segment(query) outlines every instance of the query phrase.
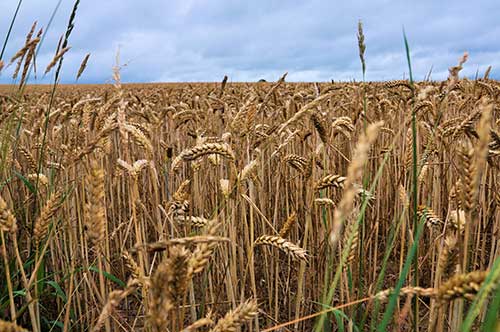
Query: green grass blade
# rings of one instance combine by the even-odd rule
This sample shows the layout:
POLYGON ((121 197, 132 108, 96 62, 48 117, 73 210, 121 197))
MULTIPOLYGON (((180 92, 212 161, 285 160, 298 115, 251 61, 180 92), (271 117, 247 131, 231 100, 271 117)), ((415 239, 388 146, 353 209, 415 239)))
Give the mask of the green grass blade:
MULTIPOLYGON (((479 314, 485 303, 488 297, 498 286, 500 282, 500 258, 497 258, 494 263, 492 268, 486 279, 483 283, 481 288, 472 305, 468 312, 468 313, 460 328, 460 332, 467 332, 471 330, 473 323, 475 319, 479 314)), ((497 302, 496 306, 498 307, 498 289, 497 294, 495 301, 497 302)), ((490 330, 486 329, 483 331, 493 331, 493 329, 490 330)), ((491 309, 494 305, 489 308, 491 309)))
POLYGON ((126 283, 121 280, 115 276, 105 271, 102 271, 98 269, 98 268, 94 266, 90 266, 89 269, 91 271, 102 274, 104 277, 120 286, 121 287, 123 288, 126 287, 126 283))
POLYGON ((424 227, 424 222, 423 217, 416 231, 415 239, 407 256, 397 284, 394 290, 389 299, 389 302, 381 322, 377 328, 377 332, 385 332, 389 323, 392 319, 394 310, 399 296, 399 292, 401 289, 410 270, 413 261, 417 253, 418 243, 423 231, 424 227))
POLYGON ((12 29, 21 5, 22 4, 22 0, 19 0, 19 1, 14 14, 11 20, 11 22, 5 39, 3 44, 2 49, 0 53, 0 60, 2 60, 8 41, 9 40, 12 29))

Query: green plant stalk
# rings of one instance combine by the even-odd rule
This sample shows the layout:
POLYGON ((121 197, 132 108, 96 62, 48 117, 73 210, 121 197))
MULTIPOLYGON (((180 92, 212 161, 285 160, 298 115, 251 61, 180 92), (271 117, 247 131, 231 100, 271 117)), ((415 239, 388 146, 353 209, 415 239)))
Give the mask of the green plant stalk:
MULTIPOLYGON (((395 227, 391 227, 391 231, 389 235, 389 241, 390 245, 386 249, 382 265, 381 272, 377 278, 376 285, 374 293, 376 293, 381 290, 381 287, 385 273, 388 260, 396 238, 396 234, 398 234, 400 228, 404 220, 404 216, 406 211, 408 210, 404 207, 397 224, 395 227)), ((378 316, 380 305, 380 301, 376 299, 374 310, 372 311, 374 318, 378 316)), ((361 326, 363 326, 369 312, 365 312, 362 322, 361 326)), ((370 329, 372 332, 375 328, 375 322, 373 319, 370 329)))
MULTIPOLYGON (((45 115, 44 130, 40 152, 40 156, 38 162, 38 173, 40 173, 45 150, 46 137, 48 128, 48 120, 52 106, 53 106, 54 98, 57 86, 59 82, 59 76, 62 65, 64 59, 64 55, 59 61, 57 69, 55 75, 48 107, 45 115)), ((63 43, 61 48, 65 48, 68 43, 68 39, 74 27, 74 21, 76 13, 80 0, 76 0, 69 20, 68 25, 63 43)), ((39 180, 37 176, 36 186, 35 187, 37 192, 38 190, 39 180)))
MULTIPOLYGON (((48 107, 46 113, 45 111, 44 127, 40 152, 37 169, 37 173, 40 174, 42 166, 42 162, 44 159, 46 140, 47 133, 48 129, 49 116, 53 105, 56 89, 59 81, 59 76, 60 70, 64 57, 61 57, 58 68, 55 75, 54 82, 52 88, 48 107)), ((74 26, 73 22, 78 6, 80 0, 76 0, 71 14, 66 33, 64 43, 64 48, 67 44, 67 41, 74 26)), ((37 176, 35 184, 35 192, 38 192, 39 182, 39 177, 37 176)), ((33 235, 34 228, 34 224, 32 223, 30 231, 30 234, 33 235)), ((35 194, 35 205, 37 197, 35 194)))
MULTIPOLYGON (((402 212, 396 225, 392 227, 389 236, 389 244, 386 249, 384 254, 384 258, 382 262, 381 270, 376 280, 374 294, 381 290, 382 283, 385 276, 388 261, 392 252, 396 238, 401 226, 404 221, 404 217, 406 210, 406 206, 402 212)), ((376 300, 374 308, 372 311, 374 317, 377 317, 379 312, 380 306, 380 301, 376 300)), ((361 322, 360 326, 364 326, 364 324, 368 316, 368 311, 366 311, 361 322)), ((372 323, 370 327, 370 331, 375 330, 375 320, 372 320, 372 323)))
MULTIPOLYGON (((412 133, 412 176, 413 216, 413 230, 417 229, 418 225, 417 209, 418 201, 418 194, 417 149, 417 137, 416 118, 416 114, 413 110, 414 96, 414 90, 413 79, 409 46, 405 32, 403 31, 404 41, 407 61, 409 70, 409 74, 411 90, 412 133)), ((413 299, 414 319, 413 324, 413 328, 415 332, 419 331, 418 322, 419 304, 417 295, 413 299)), ((418 260, 416 258, 413 263, 414 272, 413 277, 413 286, 418 287, 418 260)), ((416 240, 416 257, 418 258, 418 240, 416 240)))
MULTIPOLYGON (((366 129, 368 126, 368 122, 366 114, 368 109, 367 105, 368 105, 366 94, 365 80, 366 72, 366 66, 364 62, 362 62, 363 78, 363 124, 363 128, 366 135, 366 129)), ((365 209, 361 213, 361 224, 360 230, 361 234, 359 237, 359 248, 363 248, 363 240, 365 237, 366 232, 365 223, 365 209)), ((359 260, 358 287, 362 294, 364 290, 363 278, 360 277, 363 275, 364 269, 363 261, 362 259, 359 260)), ((368 188, 370 174, 367 174, 368 165, 368 161, 366 161, 364 166, 363 175, 363 189, 368 188)), ((369 199, 365 196, 365 192, 363 192, 363 201, 369 199)))
MULTIPOLYGON (((62 44, 61 49, 64 49, 68 44, 68 40, 74 27, 74 20, 76 16, 76 12, 77 12, 80 1, 81 0, 76 0, 73 7, 70 17, 65 35, 65 37, 62 44)), ((55 76, 56 76, 55 81, 57 81, 61 69, 64 56, 59 61, 55 76)))
MULTIPOLYGON (((364 118, 363 116, 364 126, 364 131, 366 134, 367 125, 367 99, 365 87, 365 65, 363 62, 363 91, 362 89, 363 97, 363 110, 364 118)), ((365 209, 361 213, 361 219, 360 230, 361 234, 359 237, 359 248, 363 248, 364 243, 363 240, 365 236, 366 232, 365 223, 365 209)), ((358 283, 358 287, 361 293, 364 289, 364 286, 362 276, 364 272, 364 267, 362 258, 359 260, 358 283)), ((366 161, 364 165, 363 178, 363 188, 365 191, 368 187, 370 175, 367 170, 368 170, 368 161, 366 161)), ((363 201, 368 199, 363 191, 362 196, 363 201)))
POLYGON ((0 53, 0 60, 2 60, 8 41, 9 40, 12 29, 21 5, 22 4, 22 0, 19 0, 19 1, 14 14, 11 20, 9 28, 0 53))
MULTIPOLYGON (((349 252, 348 247, 349 249, 354 238, 354 233, 349 236, 346 247, 342 253, 341 260, 338 265, 336 271, 334 278, 329 287, 326 299, 327 300, 322 302, 325 304, 331 303, 335 291, 344 265, 347 259, 349 252)), ((375 189, 382 174, 385 165, 389 157, 389 153, 386 152, 383 159, 381 164, 377 172, 370 188, 369 193, 372 194, 375 189)), ((326 313, 319 316, 315 328, 315 332, 320 332, 326 318, 326 313)), ((368 199, 364 198, 359 215, 356 221, 359 224, 361 221, 361 217, 364 213, 368 204, 368 199)))
MULTIPOLYGON (((483 283, 479 291, 479 292, 469 310, 467 315, 460 328, 460 332, 467 332, 471 330, 474 319, 478 316, 488 297, 499 285, 500 279, 500 258, 497 258, 494 263, 492 270, 488 274, 486 279, 483 283)), ((495 301, 499 302, 497 294, 495 301)), ((483 331, 493 331, 493 329, 490 330, 486 329, 483 331)))
MULTIPOLYGON (((342 252, 342 255, 333 280, 330 285, 329 288, 326 299, 326 303, 331 303, 341 275, 344 265, 347 260, 349 253, 349 248, 351 247, 354 237, 355 233, 351 233, 349 237, 345 248, 342 252)), ((324 322, 326 318, 326 313, 325 315, 321 315, 316 326, 315 331, 320 332, 323 326, 324 322)), ((364 200, 360 213, 356 221, 359 224, 362 218, 362 211, 366 209, 367 204, 368 200, 364 200)), ((374 189, 374 187, 371 188, 374 189)))
POLYGON ((422 234, 425 224, 424 219, 424 215, 418 226, 414 241, 406 258, 402 273, 401 273, 397 284, 394 290, 389 299, 389 303, 383 317, 382 321, 377 328, 377 332, 382 332, 386 331, 389 323, 392 319, 397 300, 398 300, 400 291, 408 274, 414 258, 415 258, 417 252, 418 242, 422 234))
MULTIPOLYGON (((44 159, 46 141, 48 129, 49 116, 53 105, 56 89, 59 82, 59 76, 64 58, 63 56, 59 61, 57 71, 56 71, 53 84, 48 107, 45 113, 44 126, 42 141, 39 158, 38 160, 37 173, 40 174, 42 166, 42 162, 44 159)), ((62 48, 66 47, 68 43, 68 39, 74 27, 74 21, 80 0, 76 0, 71 13, 68 23, 62 48)), ((39 182, 39 177, 37 176, 35 187, 35 192, 38 192, 39 182)), ((31 229, 31 234, 33 234, 34 229, 34 225, 32 222, 31 229)), ((42 260, 45 258, 43 256, 39 258, 42 260)), ((36 196, 35 197, 35 205, 36 203, 36 196)))
MULTIPOLYGON (((362 77, 363 81, 362 85, 363 103, 363 118, 364 132, 366 133, 367 125, 367 100, 365 83, 366 81, 366 62, 364 57, 364 53, 365 49, 360 48, 359 52, 362 70, 362 77)), ((363 240, 365 236, 366 232, 365 217, 365 210, 363 210, 361 214, 361 224, 360 230, 361 234, 359 237, 359 248, 363 248, 364 244, 363 240)), ((364 290, 364 286, 362 277, 361 277, 364 273, 364 269, 363 260, 361 259, 359 260, 358 281, 358 288, 362 293, 364 290)), ((365 162, 363 173, 363 189, 368 188, 369 180, 370 175, 366 173, 368 168, 367 166, 368 162, 365 162)), ((365 192, 363 192, 362 197, 363 201, 367 199, 365 196, 365 192)), ((359 29, 362 27, 360 22, 357 28, 359 29)), ((363 38, 363 46, 366 47, 364 43, 364 35, 363 38)), ((355 319, 357 320, 357 315, 355 315, 355 319)), ((360 31, 358 29, 358 34, 360 31)))
POLYGON ((500 287, 497 287, 496 291, 494 292, 493 299, 492 303, 491 303, 487 313, 486 316, 485 320, 482 326, 482 330, 485 331, 493 331, 500 326, 500 320, 498 317, 498 312, 500 312, 500 287))

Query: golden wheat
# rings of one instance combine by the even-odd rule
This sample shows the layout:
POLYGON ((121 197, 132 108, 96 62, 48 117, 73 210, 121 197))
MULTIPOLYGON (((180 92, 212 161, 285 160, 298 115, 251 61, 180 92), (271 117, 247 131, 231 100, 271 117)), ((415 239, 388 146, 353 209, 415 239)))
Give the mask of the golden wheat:
POLYGON ((275 247, 281 250, 294 259, 302 260, 307 261, 309 256, 306 250, 290 242, 279 236, 267 235, 263 235, 255 240, 254 245, 267 245, 275 247))

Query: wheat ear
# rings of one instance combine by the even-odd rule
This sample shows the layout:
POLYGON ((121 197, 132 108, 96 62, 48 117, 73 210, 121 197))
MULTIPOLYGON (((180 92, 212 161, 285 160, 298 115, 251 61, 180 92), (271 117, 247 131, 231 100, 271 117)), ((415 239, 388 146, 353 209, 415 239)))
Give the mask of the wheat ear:
POLYGON ((458 298, 463 298, 473 300, 487 276, 489 271, 475 271, 465 274, 459 274, 454 276, 440 286, 437 292, 437 296, 438 300, 442 303, 451 301, 458 298))
POLYGON ((87 177, 87 185, 89 189, 88 200, 86 207, 86 213, 85 224, 87 236, 88 239, 93 246, 99 243, 104 238, 106 226, 105 207, 105 195, 104 180, 105 174, 103 170, 96 161, 92 161, 90 167, 90 171, 87 177))
POLYGON ((101 328, 106 320, 114 311, 117 308, 121 301, 134 292, 140 285, 140 281, 136 279, 129 280, 125 289, 121 290, 115 290, 108 294, 108 298, 100 314, 97 322, 94 326, 92 330, 94 332, 98 332, 101 328))
POLYGON ((296 222, 297 221, 297 217, 296 212, 292 212, 288 217, 286 221, 280 231, 279 234, 280 237, 285 238, 287 237, 292 227, 296 222))
POLYGON ((5 332, 28 332, 28 330, 18 325, 14 322, 10 322, 6 321, 0 319, 0 331, 5 332))
POLYGON ((57 61, 59 61, 70 48, 71 50, 71 47, 65 47, 58 52, 47 66, 45 71, 44 74, 45 75, 56 65, 57 61))
POLYGON ((380 122, 374 123, 368 126, 366 133, 361 136, 358 142, 351 162, 348 168, 347 177, 344 183, 344 191, 343 196, 335 211, 333 225, 329 237, 330 243, 334 248, 341 235, 344 220, 351 210, 357 191, 354 183, 360 179, 362 174, 364 165, 368 158, 368 154, 371 146, 377 137, 379 131, 383 124, 381 120, 380 122))
POLYGON ((344 182, 346 181, 346 177, 341 176, 339 175, 331 174, 325 176, 321 179, 315 184, 315 189, 318 190, 324 189, 330 187, 339 188, 343 188, 344 186, 344 182))
POLYGON ((77 81, 83 73, 87 65, 87 63, 90 57, 90 53, 87 53, 83 59, 79 68, 76 78, 77 81))
POLYGON ((255 240, 254 245, 267 245, 275 247, 281 250, 294 259, 302 260, 303 261, 307 261, 309 256, 306 250, 294 244, 279 236, 267 235, 263 235, 255 240))
POLYGON ((215 143, 205 143, 183 151, 182 150, 181 154, 174 159, 171 166, 172 170, 177 169, 182 161, 192 161, 196 159, 205 155, 211 154, 215 154, 220 155, 227 158, 232 161, 235 161, 235 156, 229 145, 225 144, 215 143))
POLYGON ((61 206, 62 191, 58 191, 52 195, 45 205, 42 209, 39 217, 36 219, 34 227, 34 237, 35 245, 38 245, 41 240, 47 235, 52 216, 54 216, 61 206))
POLYGON ((1 196, 0 197, 0 229, 1 231, 14 233, 17 229, 17 223, 16 219, 9 208, 7 204, 1 196))
POLYGON ((249 321, 258 315, 258 308, 256 300, 248 300, 243 303, 239 305, 236 309, 229 311, 223 318, 219 319, 217 323, 214 328, 209 331, 213 332, 236 332, 238 329, 244 322, 249 321))
MULTIPOLYGON (((212 242, 198 244, 190 259, 190 265, 192 269, 193 273, 201 273, 208 264, 210 258, 218 243, 217 241, 210 241, 212 242)), ((216 219, 212 219, 207 225, 206 230, 206 235, 212 237, 216 235, 221 225, 216 219)))

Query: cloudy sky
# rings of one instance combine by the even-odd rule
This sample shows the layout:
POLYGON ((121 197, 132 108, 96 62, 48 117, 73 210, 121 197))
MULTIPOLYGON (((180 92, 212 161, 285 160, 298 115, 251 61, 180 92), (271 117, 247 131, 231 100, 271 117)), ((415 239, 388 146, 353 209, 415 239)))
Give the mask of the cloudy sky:
MULTIPOLYGON (((490 64, 493 68, 490 76, 500 78, 500 1, 496 0, 419 0, 322 1, 316 0, 256 0, 250 1, 228 0, 81 0, 69 45, 73 47, 65 57, 62 74, 62 83, 73 83, 80 63, 86 53, 91 53, 88 66, 80 81, 84 83, 109 83, 118 50, 120 54, 122 81, 130 82, 220 81, 226 73, 232 81, 275 80, 288 71, 287 81, 321 81, 362 79, 356 37, 358 19, 363 20, 366 45, 367 80, 400 79, 408 75, 403 39, 403 26, 409 39, 415 79, 423 79, 432 67, 432 79, 444 79, 447 75, 447 68, 457 63, 459 57, 466 51, 470 54, 462 74, 473 77, 478 70, 481 75, 490 64)), ((24 44, 26 35, 35 19, 44 29, 60 0, 24 0, 22 4, 4 55, 6 62, 24 44)), ((37 60, 41 73, 53 56, 59 37, 64 33, 74 0, 61 0, 52 24, 48 30, 37 60)), ((0 0, 0 45, 2 45, 18 0, 0 0)), ((12 83, 11 75, 14 65, 2 71, 0 83, 12 83)), ((36 82, 44 84, 53 80, 52 73, 43 78, 39 73, 36 82)))

